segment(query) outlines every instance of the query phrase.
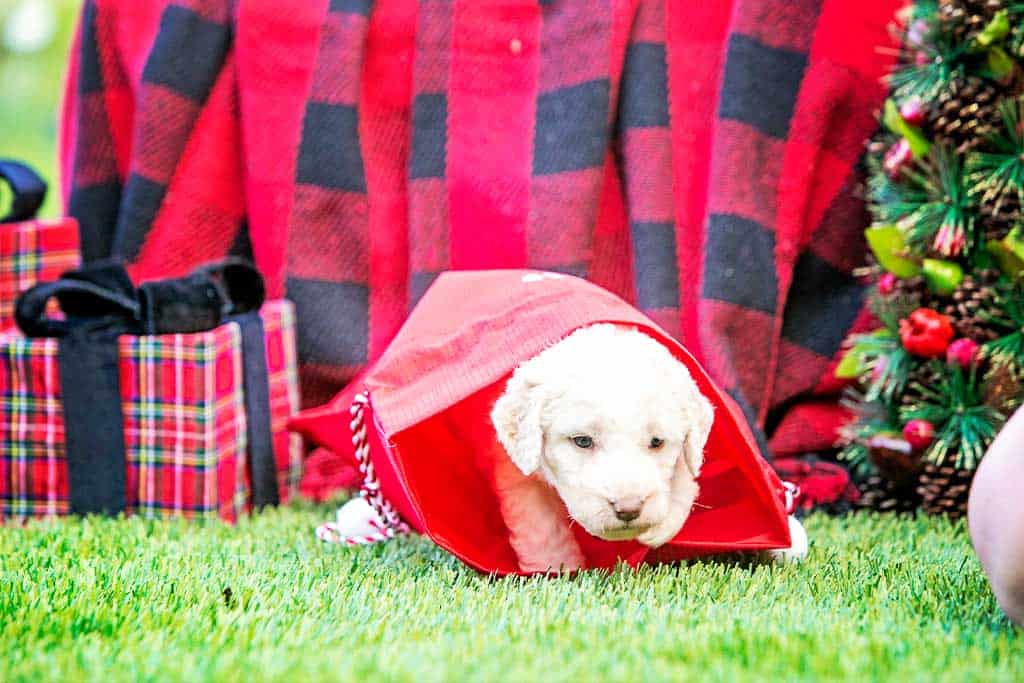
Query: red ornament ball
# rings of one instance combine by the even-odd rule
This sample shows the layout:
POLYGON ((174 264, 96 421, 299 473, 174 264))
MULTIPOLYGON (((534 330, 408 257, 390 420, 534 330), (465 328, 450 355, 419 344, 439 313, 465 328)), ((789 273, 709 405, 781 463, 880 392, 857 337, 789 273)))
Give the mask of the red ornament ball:
POLYGON ((887 296, 891 294, 895 291, 898 279, 893 273, 885 273, 880 277, 878 284, 878 292, 884 296, 887 296))
POLYGON ((951 365, 958 365, 962 368, 967 368, 971 366, 976 359, 979 346, 979 344, 973 340, 968 338, 961 338, 952 342, 948 348, 946 354, 947 363, 951 365))
POLYGON ((906 423, 903 428, 903 434, 904 438, 911 446, 916 451, 921 451, 927 448, 934 441, 935 431, 934 425, 929 421, 922 419, 913 419, 906 423))
POLYGON ((900 320, 899 327, 900 340, 904 348, 910 353, 917 356, 928 358, 942 357, 947 351, 954 336, 955 332, 949 317, 928 308, 919 308, 910 314, 909 318, 900 320))
POLYGON ((907 123, 914 126, 920 126, 925 122, 926 112, 923 102, 917 98, 911 98, 904 102, 900 107, 899 112, 901 117, 907 123))

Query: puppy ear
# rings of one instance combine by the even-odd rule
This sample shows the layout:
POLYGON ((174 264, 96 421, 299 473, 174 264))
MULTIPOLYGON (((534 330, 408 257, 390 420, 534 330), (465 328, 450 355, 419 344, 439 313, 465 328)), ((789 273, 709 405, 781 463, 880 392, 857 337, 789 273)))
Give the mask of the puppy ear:
POLYGON ((685 439, 680 465, 685 465, 694 479, 699 475, 704 459, 704 451, 714 420, 713 407, 710 401, 702 394, 688 369, 680 363, 675 362, 670 376, 675 378, 675 393, 681 403, 682 417, 689 430, 685 439))
POLYGON ((689 420, 691 427, 684 444, 683 458, 694 480, 699 475, 704 459, 704 451, 713 423, 713 409, 709 400, 699 392, 694 385, 693 395, 688 406, 689 420))
POLYGON ((526 475, 532 475, 539 467, 543 444, 543 431, 541 425, 541 414, 544 401, 541 390, 537 383, 529 379, 527 367, 518 368, 508 383, 505 391, 496 403, 491 414, 491 419, 501 444, 505 449, 511 461, 526 475))

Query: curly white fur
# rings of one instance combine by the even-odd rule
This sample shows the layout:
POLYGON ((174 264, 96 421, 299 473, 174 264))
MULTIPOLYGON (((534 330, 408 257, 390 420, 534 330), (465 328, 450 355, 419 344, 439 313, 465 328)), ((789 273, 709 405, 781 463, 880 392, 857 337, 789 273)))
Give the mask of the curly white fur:
POLYGON ((703 452, 713 421, 712 405, 700 392, 688 371, 664 346, 636 329, 608 324, 598 324, 583 328, 518 367, 491 414, 498 438, 511 461, 522 474, 508 468, 497 470, 499 492, 503 493, 503 511, 523 570, 537 571, 579 568, 583 559, 568 533, 568 519, 552 527, 552 488, 572 518, 594 536, 609 540, 635 539, 653 548, 672 540, 687 519, 699 489, 696 479, 703 462, 703 452), (546 502, 541 505, 523 504, 526 499, 546 502))

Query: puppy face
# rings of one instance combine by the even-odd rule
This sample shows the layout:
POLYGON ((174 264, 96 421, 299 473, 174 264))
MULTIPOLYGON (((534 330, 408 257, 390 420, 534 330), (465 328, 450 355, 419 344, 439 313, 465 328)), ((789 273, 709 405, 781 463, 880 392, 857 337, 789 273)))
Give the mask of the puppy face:
POLYGON ((688 372, 662 345, 636 330, 600 323, 580 330, 517 368, 491 414, 497 435, 513 462, 526 474, 537 474, 555 488, 573 518, 591 534, 609 540, 633 539, 667 525, 678 531, 689 511, 712 419, 710 403, 700 393, 688 372), (688 491, 684 510, 680 510, 678 491, 688 491))

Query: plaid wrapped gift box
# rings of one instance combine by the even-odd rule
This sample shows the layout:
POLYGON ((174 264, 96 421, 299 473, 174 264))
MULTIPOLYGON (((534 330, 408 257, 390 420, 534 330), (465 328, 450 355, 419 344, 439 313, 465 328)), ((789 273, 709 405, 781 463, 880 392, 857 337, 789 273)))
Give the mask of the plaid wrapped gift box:
POLYGON ((31 168, 18 162, 0 159, 0 182, 9 188, 11 196, 9 212, 0 217, 0 331, 14 327, 14 305, 18 295, 39 282, 56 280, 65 272, 78 267, 80 259, 78 222, 71 218, 52 220, 36 220, 35 215, 45 198, 46 184, 31 168))
POLYGON ((80 261, 78 226, 73 218, 54 220, 34 220, 0 224, 0 330, 7 330, 14 327, 14 305, 18 295, 39 282, 57 280, 64 272, 78 268, 80 261))
MULTIPOLYGON (((119 341, 121 386, 127 475, 126 512, 151 517, 215 518, 234 521, 252 506, 246 457, 247 436, 240 326, 232 322, 203 333, 121 337, 119 341)), ((13 331, 0 336, 0 519, 21 519, 32 516, 60 515, 69 513, 69 481, 58 365, 58 342, 54 339, 28 339, 13 331)), ((285 423, 298 406, 293 305, 280 299, 264 305, 260 313, 264 325, 273 441, 281 503, 296 493, 302 460, 301 441, 288 433, 285 423)))

